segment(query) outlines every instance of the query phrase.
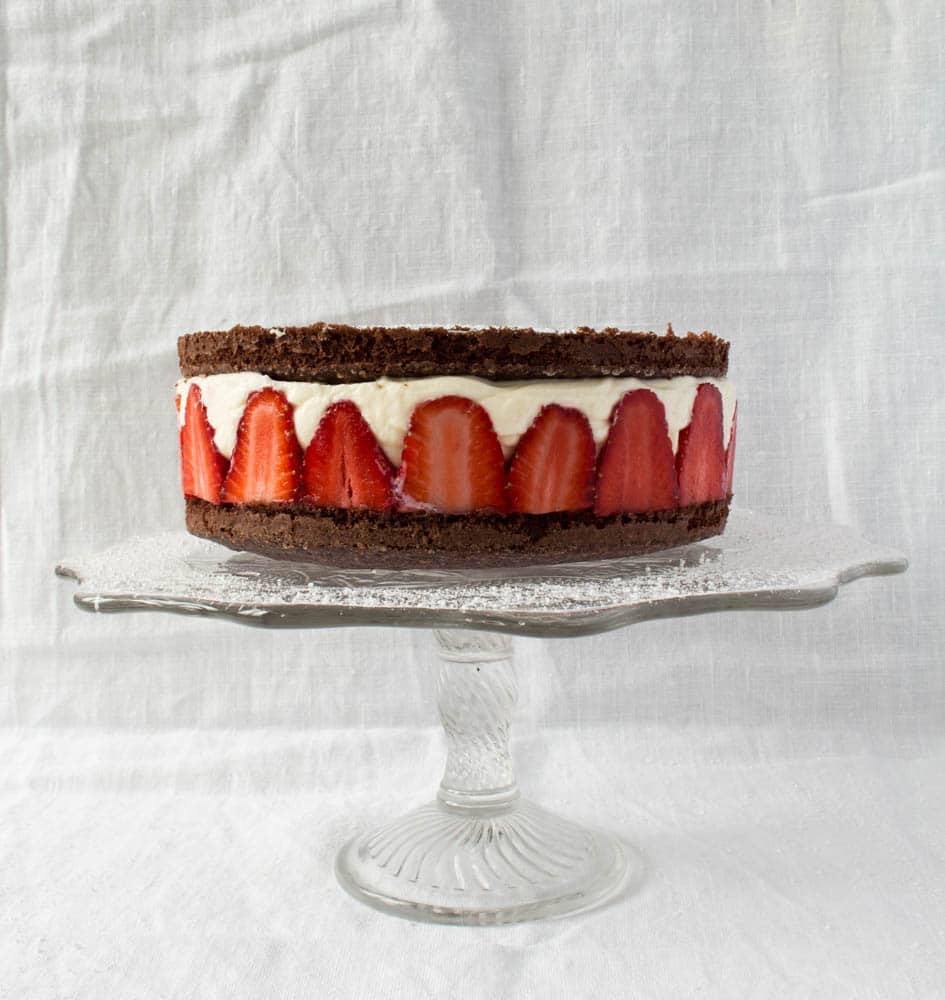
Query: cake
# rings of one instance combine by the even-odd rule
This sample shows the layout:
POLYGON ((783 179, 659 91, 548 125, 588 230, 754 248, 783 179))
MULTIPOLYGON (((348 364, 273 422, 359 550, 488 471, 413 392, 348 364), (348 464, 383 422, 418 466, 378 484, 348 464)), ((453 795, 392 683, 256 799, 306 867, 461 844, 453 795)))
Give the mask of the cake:
POLYGON ((709 333, 676 335, 593 329, 547 332, 524 328, 422 327, 361 327, 320 323, 281 329, 250 327, 188 334, 177 341, 182 379, 177 384, 182 479, 188 531, 234 548, 342 566, 487 566, 544 564, 624 556, 678 546, 723 532, 732 490, 737 405, 727 375, 729 343, 709 333))

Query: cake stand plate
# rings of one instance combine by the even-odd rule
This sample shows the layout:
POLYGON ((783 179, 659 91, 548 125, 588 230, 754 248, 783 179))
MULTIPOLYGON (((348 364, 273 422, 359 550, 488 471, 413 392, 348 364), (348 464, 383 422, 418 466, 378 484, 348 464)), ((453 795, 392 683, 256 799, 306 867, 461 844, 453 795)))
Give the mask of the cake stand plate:
POLYGON ((519 798, 509 748, 511 715, 516 698, 510 635, 553 636, 593 634, 648 619, 723 610, 808 608, 831 601, 841 585, 863 576, 902 572, 908 562, 895 551, 872 544, 839 526, 791 524, 734 508, 724 535, 706 542, 639 557, 547 567, 459 570, 351 570, 236 553, 181 532, 133 539, 93 555, 62 561, 56 572, 80 582, 74 601, 83 609, 98 612, 153 610, 214 617, 260 627, 303 628, 349 625, 396 625, 433 628, 439 649, 438 704, 449 747, 444 777, 435 802, 356 838, 339 852, 336 870, 340 882, 354 896, 378 908, 417 919, 468 924, 500 923, 569 913, 595 906, 618 893, 641 867, 638 856, 609 834, 586 829, 519 798))

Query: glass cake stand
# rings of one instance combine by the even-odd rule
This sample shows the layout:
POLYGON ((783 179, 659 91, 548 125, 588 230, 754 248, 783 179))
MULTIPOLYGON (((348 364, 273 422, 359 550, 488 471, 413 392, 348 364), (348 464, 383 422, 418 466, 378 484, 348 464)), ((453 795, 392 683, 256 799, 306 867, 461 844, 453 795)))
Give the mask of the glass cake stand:
POLYGON ((337 878, 352 895, 375 907, 414 919, 463 924, 495 924, 573 913, 599 904, 619 893, 641 869, 638 856, 609 834, 585 828, 519 797, 510 754, 510 722, 516 696, 510 635, 550 637, 588 635, 650 619, 725 610, 809 608, 832 600, 841 585, 863 576, 902 572, 908 562, 900 555, 834 525, 794 525, 735 508, 723 537, 646 556, 548 567, 493 570, 346 570, 234 552, 183 533, 134 538, 94 555, 63 560, 56 572, 80 582, 74 601, 83 609, 98 612, 155 610, 213 617, 253 626, 295 628, 364 625, 400 625, 433 629, 439 653, 438 706, 448 745, 445 772, 435 801, 357 837, 341 849, 336 866, 337 878))

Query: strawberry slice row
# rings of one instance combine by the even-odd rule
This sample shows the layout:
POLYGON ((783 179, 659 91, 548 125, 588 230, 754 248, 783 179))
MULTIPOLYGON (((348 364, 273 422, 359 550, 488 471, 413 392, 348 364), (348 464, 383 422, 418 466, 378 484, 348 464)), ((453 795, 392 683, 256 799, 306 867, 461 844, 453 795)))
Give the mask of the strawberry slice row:
POLYGON ((664 510, 723 498, 731 493, 736 433, 734 419, 727 449, 724 444, 722 399, 718 388, 705 382, 698 387, 689 424, 680 431, 678 449, 673 453, 663 404, 651 389, 628 391, 613 408, 608 436, 598 458, 588 417, 576 409, 552 403, 543 407, 518 443, 508 468, 489 415, 480 404, 460 396, 446 396, 418 404, 411 416, 398 471, 389 460, 357 406, 349 400, 329 405, 303 455, 295 432, 292 409, 284 395, 269 386, 250 394, 239 424, 231 462, 217 452, 198 385, 188 391, 181 437, 182 481, 185 495, 219 503, 251 504, 302 501, 324 508, 387 510, 429 510, 457 514, 474 511, 540 513, 593 509, 598 516, 664 510))
POLYGON ((614 407, 608 435, 595 468, 593 441, 589 424, 581 412, 555 405, 544 408, 518 444, 509 473, 510 509, 532 513, 578 510, 592 506, 598 516, 665 510, 724 498, 731 493, 735 443, 735 421, 727 450, 723 443, 723 405, 719 388, 706 382, 698 386, 689 425, 680 432, 677 453, 673 453, 663 404, 655 393, 645 388, 627 392, 614 407))

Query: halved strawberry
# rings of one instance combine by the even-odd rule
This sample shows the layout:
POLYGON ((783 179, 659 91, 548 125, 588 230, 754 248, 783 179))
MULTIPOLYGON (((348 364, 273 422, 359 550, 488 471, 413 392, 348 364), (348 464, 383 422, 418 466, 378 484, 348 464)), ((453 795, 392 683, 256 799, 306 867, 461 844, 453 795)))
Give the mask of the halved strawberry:
POLYGON ((689 424, 680 431, 676 460, 680 506, 716 500, 725 497, 726 458, 723 440, 723 407, 721 395, 717 387, 708 383, 701 383, 697 389, 689 424))
POLYGON ((726 461, 725 496, 732 495, 734 465, 736 441, 737 415, 737 402, 736 402, 733 416, 728 445, 726 451, 726 461))
POLYGON ((458 396, 444 396, 418 405, 413 411, 404 444, 398 486, 402 509, 430 509, 448 513, 462 513, 479 510, 504 511, 506 507, 504 457, 488 413, 477 402, 458 396))
POLYGON ((292 409, 284 395, 271 387, 266 387, 250 394, 240 421, 230 467, 222 488, 222 500, 226 503, 256 503, 293 501, 296 497, 301 477, 301 451, 294 427, 292 409))
MULTIPOLYGON (((180 430, 180 444, 182 485, 184 496, 203 499, 215 504, 220 502, 221 488, 227 468, 227 459, 217 451, 213 441, 213 432, 209 422, 199 386, 194 384, 189 387, 186 398, 184 423, 180 430)), ((178 411, 181 406, 178 398, 178 411)))
POLYGON ((592 431, 587 417, 578 410, 556 404, 550 404, 543 407, 518 443, 509 472, 509 509, 527 513, 542 513, 585 509, 592 506, 596 452, 592 431))
POLYGON ((390 509, 394 504, 393 483, 395 469, 381 448, 375 436, 355 403, 346 400, 334 403, 327 408, 305 453, 302 476, 303 498, 320 507, 390 509))
POLYGON ((676 507, 676 479, 673 455, 664 408, 658 396, 649 389, 637 389, 626 393, 617 403, 611 417, 611 426, 598 463, 597 489, 594 509, 598 516, 668 509, 676 507))

